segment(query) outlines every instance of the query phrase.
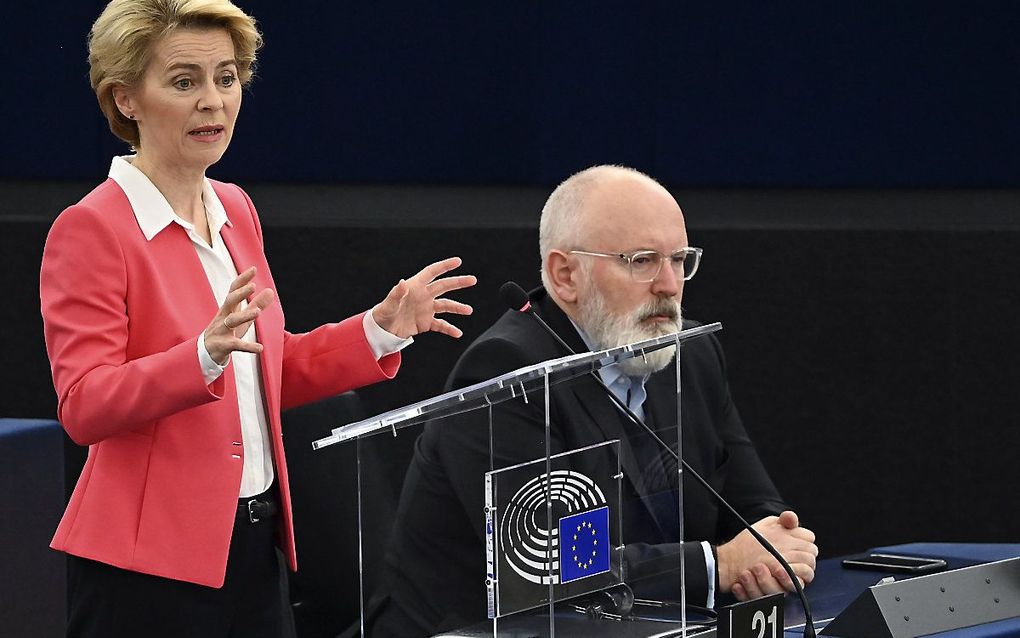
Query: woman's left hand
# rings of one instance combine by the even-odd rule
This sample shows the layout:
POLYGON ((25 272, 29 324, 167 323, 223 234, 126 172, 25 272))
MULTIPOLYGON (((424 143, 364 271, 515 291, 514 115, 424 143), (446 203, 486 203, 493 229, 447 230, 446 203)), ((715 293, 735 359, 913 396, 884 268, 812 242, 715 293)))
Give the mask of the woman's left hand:
POLYGON ((440 278, 444 274, 461 266, 462 260, 458 257, 452 257, 427 266, 410 279, 402 279, 391 290, 384 300, 373 308, 372 313, 377 324, 386 331, 400 338, 407 338, 428 331, 439 332, 458 339, 462 334, 462 330, 436 315, 443 313, 469 315, 474 311, 469 305, 441 297, 446 293, 475 285, 477 280, 472 274, 440 278))

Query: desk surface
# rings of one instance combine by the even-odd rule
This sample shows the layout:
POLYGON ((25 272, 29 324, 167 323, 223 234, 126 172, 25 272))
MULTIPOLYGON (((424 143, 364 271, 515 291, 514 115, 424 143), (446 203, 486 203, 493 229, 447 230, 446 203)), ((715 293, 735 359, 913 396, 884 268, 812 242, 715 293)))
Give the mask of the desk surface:
MULTIPOLYGON (((863 591, 889 575, 901 580, 905 576, 881 572, 846 570, 840 565, 842 557, 819 561, 814 581, 806 590, 818 632, 863 591)), ((953 569, 1020 556, 1020 544, 915 543, 877 548, 870 550, 917 556, 935 556, 947 560, 949 568, 953 569)), ((561 617, 557 613, 557 635, 569 636, 582 635, 587 637, 610 636, 622 638, 633 638, 653 636, 679 636, 676 624, 641 622, 590 621, 579 615, 561 617)), ((547 616, 521 615, 500 620, 499 636, 506 638, 532 638, 546 634, 548 630, 547 616)), ((1020 635, 1020 617, 939 634, 940 638, 985 638, 1020 635)), ((803 608, 795 596, 788 596, 785 608, 785 638, 802 636, 804 621, 803 608)), ((443 634, 444 638, 479 638, 492 635, 492 623, 482 623, 453 633, 443 634)))

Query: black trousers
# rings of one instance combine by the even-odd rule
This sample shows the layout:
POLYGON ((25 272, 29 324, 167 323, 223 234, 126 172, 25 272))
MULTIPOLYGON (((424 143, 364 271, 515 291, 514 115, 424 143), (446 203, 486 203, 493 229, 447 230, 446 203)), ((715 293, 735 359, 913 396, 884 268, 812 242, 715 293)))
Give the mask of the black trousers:
POLYGON ((293 618, 285 595, 286 571, 282 566, 274 540, 275 517, 270 517, 253 524, 246 518, 238 517, 235 523, 229 553, 225 584, 220 589, 124 570, 102 563, 69 555, 69 583, 70 593, 67 638, 283 638, 293 635, 293 618))

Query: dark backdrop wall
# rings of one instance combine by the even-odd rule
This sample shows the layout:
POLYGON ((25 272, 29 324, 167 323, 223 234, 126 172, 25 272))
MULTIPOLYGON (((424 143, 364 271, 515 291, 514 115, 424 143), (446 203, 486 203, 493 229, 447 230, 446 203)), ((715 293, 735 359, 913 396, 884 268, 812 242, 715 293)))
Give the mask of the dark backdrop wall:
MULTIPOLYGON (((251 192, 267 227, 267 247, 292 331, 368 308, 399 278, 440 255, 461 254, 482 283, 464 296, 478 314, 461 322, 470 340, 501 313, 494 291, 509 277, 529 286, 537 281, 536 222, 542 201, 554 184, 576 170, 604 161, 634 165, 669 184, 688 213, 693 242, 706 248, 704 267, 685 294, 691 317, 723 323, 733 391, 749 428, 783 492, 818 533, 826 555, 909 540, 1017 541, 1020 515, 1008 505, 1020 440, 1013 433, 1020 408, 1017 331, 1020 222, 1020 83, 1016 82, 1020 12, 1013 2, 703 3, 514 3, 497 7, 464 2, 374 4, 239 0, 258 19, 267 38, 256 82, 247 93, 234 146, 210 176, 239 182, 251 192)), ((88 86, 84 36, 104 2, 64 0, 46 8, 20 2, 4 9, 0 37, 9 64, 0 112, 6 125, 0 164, 0 268, 5 278, 1 416, 53 417, 55 405, 38 316, 37 274, 45 233, 54 215, 104 178, 111 156, 127 150, 108 133, 88 86)), ((365 411, 378 412, 436 393, 463 344, 428 335, 416 343, 398 380, 363 391, 365 411)), ((378 490, 391 498, 374 504, 376 520, 386 521, 414 432, 371 444, 378 490)))
MULTIPOLYGON (((999 504, 1009 502, 1020 442, 1013 433, 1020 408, 1017 317, 1020 313, 1020 297, 1013 274, 1020 271, 1020 226, 838 228, 772 224, 743 229, 696 221, 708 211, 689 208, 692 241, 706 249, 703 267, 684 293, 687 316, 722 323, 732 389, 746 423, 783 492, 819 533, 828 556, 875 545, 919 539, 1009 541, 1020 531, 1020 514, 999 504)), ((458 322, 466 332, 463 343, 432 335, 417 339, 397 380, 361 390, 366 410, 374 414, 438 393, 457 355, 503 311, 495 292, 510 277, 529 287, 537 283, 536 227, 461 225, 453 227, 272 223, 272 207, 279 204, 273 188, 253 188, 267 218, 267 247, 291 331, 300 331, 373 305, 395 281, 434 255, 460 254, 481 283, 460 297, 476 307, 476 315, 458 322)), ((25 275, 12 278, 0 316, 15 329, 5 347, 11 364, 0 369, 5 387, 17 389, 4 399, 7 416, 52 417, 55 407, 41 335, 35 276, 47 223, 14 222, 3 224, 4 269, 25 275)), ((393 507, 415 431, 373 439, 376 487, 384 497, 373 508, 393 507)), ((314 423, 323 435, 341 422, 314 423)))

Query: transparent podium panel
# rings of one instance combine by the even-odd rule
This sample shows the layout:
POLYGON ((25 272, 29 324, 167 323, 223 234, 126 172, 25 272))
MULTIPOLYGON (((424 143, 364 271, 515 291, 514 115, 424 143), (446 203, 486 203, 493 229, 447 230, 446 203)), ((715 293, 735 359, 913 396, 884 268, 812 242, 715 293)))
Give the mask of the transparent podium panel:
POLYGON ((490 472, 485 475, 486 553, 485 559, 489 618, 498 618, 613 587, 622 583, 622 561, 619 441, 611 441, 490 472))
POLYGON ((336 429, 312 444, 317 451, 342 442, 357 445, 358 561, 361 636, 397 634, 393 618, 411 619, 446 636, 525 635, 589 635, 591 617, 630 616, 619 625, 634 628, 632 617, 640 615, 657 627, 686 630, 684 560, 706 560, 684 548, 679 363, 676 367, 676 394, 660 392, 654 419, 631 415, 627 403, 606 388, 602 372, 607 367, 666 348, 720 329, 718 322, 602 351, 580 353, 543 361, 336 429), (380 474, 389 459, 402 457, 414 451, 401 489, 392 472, 380 474), (395 492, 401 495, 397 511, 383 511, 395 492), (400 431, 411 426, 425 426, 399 438, 400 431))

